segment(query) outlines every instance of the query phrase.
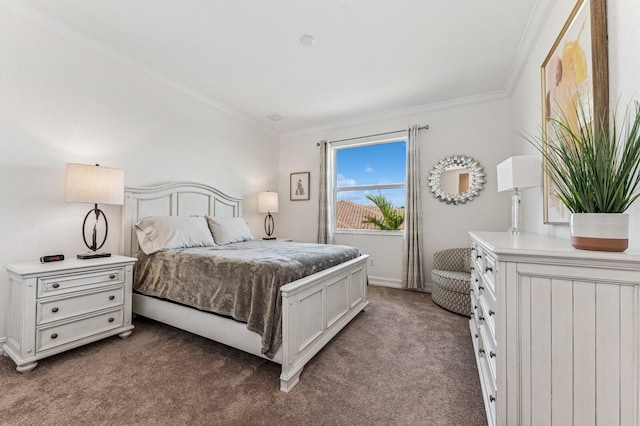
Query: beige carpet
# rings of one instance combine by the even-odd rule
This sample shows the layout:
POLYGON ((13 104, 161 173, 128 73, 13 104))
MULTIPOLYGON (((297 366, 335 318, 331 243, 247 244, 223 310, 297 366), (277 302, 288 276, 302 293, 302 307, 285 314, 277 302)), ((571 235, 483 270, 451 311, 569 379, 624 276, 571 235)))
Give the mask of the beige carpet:
POLYGON ((191 334, 142 318, 136 318, 134 334, 128 339, 110 338, 41 361, 36 369, 26 374, 17 373, 9 358, 0 357, 0 425, 91 425, 95 424, 152 425, 485 425, 485 413, 466 319, 438 308, 427 294, 371 286, 369 290, 371 309, 362 313, 306 366, 298 385, 288 394, 279 391, 279 366, 275 364, 191 334))

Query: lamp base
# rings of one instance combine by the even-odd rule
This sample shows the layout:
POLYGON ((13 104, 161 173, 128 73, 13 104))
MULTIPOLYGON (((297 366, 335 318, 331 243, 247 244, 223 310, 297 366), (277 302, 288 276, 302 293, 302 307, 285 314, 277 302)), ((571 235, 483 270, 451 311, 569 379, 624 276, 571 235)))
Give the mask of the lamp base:
POLYGON ((90 253, 78 254, 77 257, 79 259, 91 259, 98 258, 111 257, 111 253, 101 252, 94 252, 90 253))
POLYGON ((275 237, 263 237, 263 240, 274 240, 278 238, 275 237))
POLYGON ((521 216, 520 203, 521 205, 521 193, 519 188, 513 188, 512 197, 512 209, 511 222, 512 226, 508 231, 512 234, 518 234, 523 232, 521 216))

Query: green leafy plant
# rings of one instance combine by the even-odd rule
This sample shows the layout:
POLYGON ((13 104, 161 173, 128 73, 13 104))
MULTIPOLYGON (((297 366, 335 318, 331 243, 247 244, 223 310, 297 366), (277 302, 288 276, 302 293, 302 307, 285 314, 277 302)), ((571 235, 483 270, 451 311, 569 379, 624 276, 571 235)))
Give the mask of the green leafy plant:
POLYGON ((382 213, 382 219, 377 217, 368 215, 362 222, 364 224, 369 223, 374 225, 380 230, 399 230, 404 222, 404 209, 396 209, 388 199, 381 194, 374 195, 366 194, 365 197, 376 205, 382 213))
MULTIPOLYGON (((599 119, 599 125, 583 125, 577 130, 572 129, 566 116, 550 120, 552 134, 545 143, 541 137, 526 138, 542 155, 545 161, 545 172, 556 187, 556 196, 572 213, 623 213, 640 195, 640 105, 635 103, 635 114, 629 114, 629 108, 622 124, 623 135, 616 125, 615 113, 610 123, 611 131, 599 119)), ((579 123, 590 123, 589 115, 582 108, 578 108, 579 123)))

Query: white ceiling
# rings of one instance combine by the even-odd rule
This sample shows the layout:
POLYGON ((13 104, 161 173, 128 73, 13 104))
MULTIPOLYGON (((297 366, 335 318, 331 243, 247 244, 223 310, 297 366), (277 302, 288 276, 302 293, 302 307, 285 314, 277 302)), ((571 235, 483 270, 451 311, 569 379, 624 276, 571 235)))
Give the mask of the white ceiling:
POLYGON ((466 0, 448 1, 426 0, 181 0, 21 0, 25 3, 83 38, 89 37, 119 52, 124 56, 210 100, 234 111, 257 126, 278 133, 286 133, 425 107, 430 105, 508 92, 510 81, 517 77, 519 57, 526 48, 527 33, 536 29, 536 0, 466 0), (298 39, 304 34, 312 34, 317 41, 310 47, 302 46, 298 39), (277 112, 286 119, 274 123, 265 116, 277 112))

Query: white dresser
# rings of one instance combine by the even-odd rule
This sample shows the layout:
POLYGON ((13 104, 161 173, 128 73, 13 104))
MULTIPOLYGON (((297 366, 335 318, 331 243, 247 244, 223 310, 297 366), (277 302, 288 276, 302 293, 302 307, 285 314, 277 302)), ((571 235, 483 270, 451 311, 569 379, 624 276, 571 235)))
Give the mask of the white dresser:
POLYGON ((640 253, 611 253, 574 250, 567 241, 531 234, 512 235, 507 233, 471 232, 473 261, 471 299, 473 311, 470 326, 489 424, 505 426, 520 425, 639 425, 640 400, 640 253))
POLYGON ((131 300, 133 265, 137 259, 121 256, 83 260, 73 259, 43 264, 36 262, 6 265, 10 279, 10 286, 7 313, 7 340, 2 349, 16 363, 18 372, 26 372, 35 368, 39 359, 116 334, 123 338, 128 337, 134 327, 131 321, 131 300))

